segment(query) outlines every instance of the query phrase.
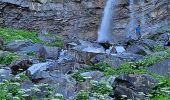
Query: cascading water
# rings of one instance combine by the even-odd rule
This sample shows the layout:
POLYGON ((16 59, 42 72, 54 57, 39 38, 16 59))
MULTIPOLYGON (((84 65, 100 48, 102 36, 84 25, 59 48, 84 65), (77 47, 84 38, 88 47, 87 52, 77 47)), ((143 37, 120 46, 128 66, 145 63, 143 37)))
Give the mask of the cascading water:
POLYGON ((141 20, 142 28, 145 24, 145 11, 144 10, 145 0, 140 0, 140 2, 142 9, 142 13, 141 20))
POLYGON ((102 17, 102 22, 100 28, 98 32, 98 40, 96 40, 100 43, 108 42, 112 41, 111 30, 112 23, 113 11, 113 7, 116 3, 117 0, 108 0, 105 7, 104 12, 103 19, 102 17))
POLYGON ((131 34, 132 30, 133 32, 134 26, 134 11, 135 13, 134 8, 134 0, 130 0, 130 6, 129 4, 130 14, 130 21, 128 33, 131 34))

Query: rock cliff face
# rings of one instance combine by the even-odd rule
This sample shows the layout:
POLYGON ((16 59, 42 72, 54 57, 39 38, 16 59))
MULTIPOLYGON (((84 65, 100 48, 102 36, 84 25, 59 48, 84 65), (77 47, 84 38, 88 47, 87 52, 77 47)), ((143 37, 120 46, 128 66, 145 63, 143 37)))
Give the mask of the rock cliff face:
MULTIPOLYGON (((49 32, 58 34, 62 35, 65 39, 74 40, 78 39, 89 40, 96 40, 97 35, 97 31, 100 24, 103 10, 105 4, 105 0, 0 0, 0 26, 8 26, 20 28, 25 28, 31 30, 35 30, 41 32, 49 32)), ((154 0, 145 0, 144 6, 142 11, 141 6, 140 0, 135 0, 134 4, 135 18, 135 25, 137 25, 138 20, 141 18, 142 14, 141 12, 144 11, 144 15, 146 24, 145 25, 146 29, 142 31, 153 31, 147 28, 155 30, 157 26, 164 25, 168 24, 170 19, 170 0, 155 0, 154 4, 151 2, 154 0)), ((114 8, 115 12, 113 19, 113 23, 112 30, 113 37, 116 37, 113 42, 117 42, 117 36, 119 41, 123 40, 127 35, 129 23, 130 13, 129 8, 129 4, 128 0, 119 0, 114 8)))

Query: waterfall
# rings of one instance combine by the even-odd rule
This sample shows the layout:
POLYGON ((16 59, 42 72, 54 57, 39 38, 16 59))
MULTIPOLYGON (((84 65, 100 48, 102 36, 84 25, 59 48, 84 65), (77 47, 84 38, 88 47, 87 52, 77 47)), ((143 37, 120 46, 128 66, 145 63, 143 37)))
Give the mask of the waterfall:
POLYGON ((117 0, 108 0, 104 9, 104 12, 101 25, 99 30, 98 33, 98 40, 96 41, 101 42, 110 42, 112 40, 111 31, 112 21, 113 13, 113 9, 114 3, 115 5, 117 0))
POLYGON ((155 5, 155 0, 152 0, 152 5, 155 5))
POLYGON ((128 33, 131 34, 132 30, 133 32, 134 26, 134 11, 135 13, 134 8, 134 0, 130 0, 130 6, 129 4, 130 14, 130 21, 128 33))
POLYGON ((145 3, 145 0, 140 0, 140 2, 142 10, 141 23, 143 27, 145 24, 145 11, 144 7, 145 3))

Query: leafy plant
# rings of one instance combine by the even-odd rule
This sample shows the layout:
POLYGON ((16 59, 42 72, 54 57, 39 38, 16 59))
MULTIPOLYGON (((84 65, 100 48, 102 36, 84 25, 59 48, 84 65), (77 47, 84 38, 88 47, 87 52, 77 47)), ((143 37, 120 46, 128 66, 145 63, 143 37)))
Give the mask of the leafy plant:
POLYGON ((95 93, 104 94, 102 95, 106 94, 109 95, 113 93, 113 89, 111 85, 110 87, 110 84, 107 82, 97 82, 93 81, 92 84, 92 92, 95 93))
POLYGON ((76 98, 76 100, 89 100, 89 92, 84 90, 82 90, 78 92, 76 98))
POLYGON ((81 76, 79 72, 77 72, 73 74, 72 77, 77 81, 81 82, 85 81, 85 78, 82 76, 81 76))
POLYGON ((8 54, 0 55, 0 64, 4 64, 8 65, 11 64, 12 61, 17 58, 17 55, 13 53, 6 53, 8 54))

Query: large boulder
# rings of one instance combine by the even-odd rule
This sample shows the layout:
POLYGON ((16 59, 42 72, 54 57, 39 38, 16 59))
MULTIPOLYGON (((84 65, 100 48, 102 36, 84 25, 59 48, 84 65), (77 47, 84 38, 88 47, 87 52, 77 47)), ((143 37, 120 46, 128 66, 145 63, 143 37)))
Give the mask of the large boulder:
POLYGON ((115 80, 115 82, 113 86, 115 87, 115 92, 114 90, 115 98, 118 99, 125 97, 124 98, 124 99, 141 100, 146 99, 144 95, 142 94, 147 94, 152 92, 152 88, 154 87, 156 81, 151 77, 147 75, 141 74, 143 75, 139 74, 135 74, 126 73, 119 75, 115 80))
POLYGON ((31 45, 34 43, 30 40, 14 40, 8 43, 7 44, 6 46, 5 44, 5 49, 8 51, 18 51, 24 47, 26 47, 31 45))
POLYGON ((152 53, 148 48, 142 47, 144 46, 137 44, 135 44, 127 48, 127 52, 141 55, 147 55, 152 53))
POLYGON ((167 59, 157 62, 151 66, 147 67, 147 68, 150 72, 155 73, 161 75, 166 75, 164 76, 170 75, 170 59, 167 59))
POLYGON ((103 54, 98 54, 90 60, 92 64, 95 64, 101 62, 105 62, 109 64, 110 66, 114 67, 118 67, 122 64, 129 61, 129 60, 134 61, 138 60, 143 58, 143 56, 131 53, 124 53, 120 54, 109 54, 111 55, 103 54))
POLYGON ((34 43, 36 44, 33 44, 29 46, 21 48, 21 51, 31 52, 29 51, 37 52, 42 46, 43 48, 43 44, 38 43, 34 43))
POLYGON ((46 83, 52 86, 55 91, 55 93, 59 93, 63 95, 65 100, 69 99, 69 97, 75 96, 76 92, 76 83, 75 79, 68 75, 59 74, 57 75, 54 73, 52 73, 51 76, 40 81, 38 82, 41 83, 46 83))

